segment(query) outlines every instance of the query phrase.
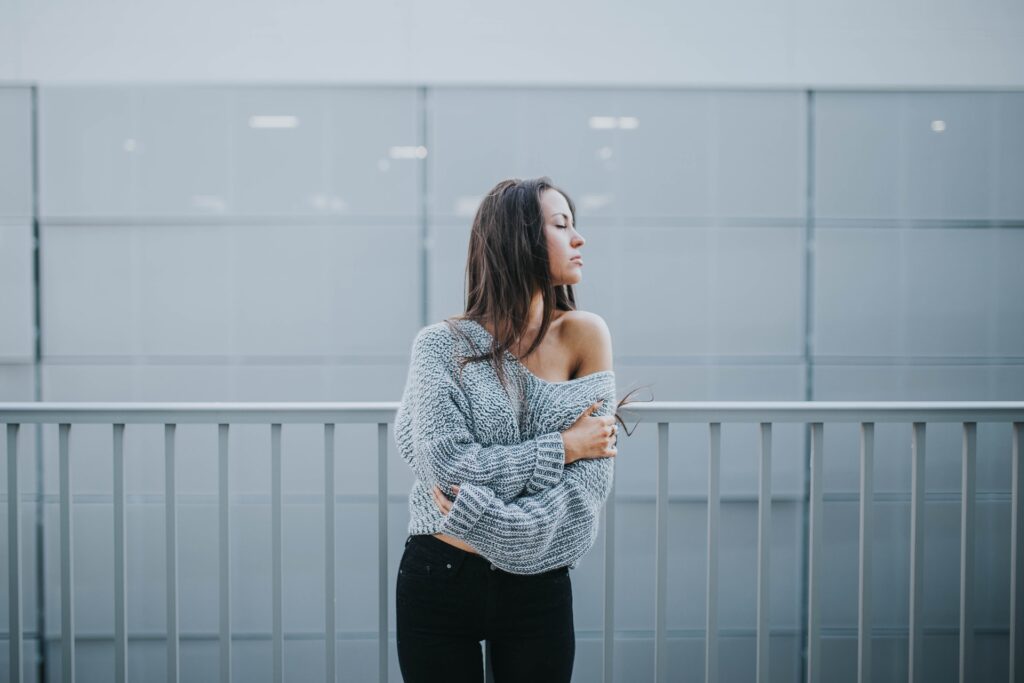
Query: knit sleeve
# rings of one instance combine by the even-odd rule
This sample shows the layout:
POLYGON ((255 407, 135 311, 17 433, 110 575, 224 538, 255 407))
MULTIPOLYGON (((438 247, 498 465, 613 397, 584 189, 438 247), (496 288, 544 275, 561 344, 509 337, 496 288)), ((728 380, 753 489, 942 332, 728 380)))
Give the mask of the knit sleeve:
MULTIPOLYGON (((598 533, 600 512, 612 488, 615 458, 580 459, 564 467, 562 479, 556 486, 532 495, 524 495, 507 502, 488 489, 474 484, 463 485, 441 527, 442 532, 466 541, 482 555, 505 571, 522 574, 531 574, 562 566, 574 566, 592 547, 598 533)), ((601 416, 615 413, 615 386, 612 380, 598 397, 605 401, 593 414, 601 416)))
POLYGON ((506 571, 519 574, 534 573, 561 566, 574 565, 592 547, 597 535, 600 511, 611 489, 614 469, 614 458, 579 460, 565 467, 562 481, 554 487, 534 495, 522 496, 508 503, 503 502, 488 488, 473 484, 463 485, 441 527, 442 532, 466 541, 482 555, 506 571))
POLYGON ((565 453, 561 433, 556 431, 539 435, 533 439, 509 445, 486 445, 476 442, 470 428, 470 406, 464 391, 456 382, 453 340, 447 330, 431 326, 420 331, 413 344, 412 356, 406 385, 395 420, 395 438, 401 455, 422 482, 429 485, 438 484, 448 493, 452 484, 485 486, 500 499, 511 500, 524 493, 536 493, 555 485, 562 477, 565 453))

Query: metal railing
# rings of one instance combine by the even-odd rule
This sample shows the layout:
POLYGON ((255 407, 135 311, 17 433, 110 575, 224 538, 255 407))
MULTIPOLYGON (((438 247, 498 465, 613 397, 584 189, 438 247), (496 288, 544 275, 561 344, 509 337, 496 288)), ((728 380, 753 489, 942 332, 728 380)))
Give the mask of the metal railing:
MULTIPOLYGON (((922 682, 922 619, 924 482, 927 423, 961 423, 963 436, 962 453, 959 636, 959 681, 967 683, 973 670, 973 610, 976 438, 977 422, 1012 424, 1012 444, 1009 678, 1012 682, 1022 664, 1021 548, 1024 531, 1020 496, 1024 478, 1021 460, 1024 402, 783 402, 729 403, 655 402, 622 409, 637 421, 657 424, 657 458, 654 663, 655 680, 667 681, 666 599, 669 425, 676 422, 708 424, 707 539, 705 681, 718 681, 718 571, 721 429, 723 423, 760 424, 756 622, 756 670, 758 683, 769 682, 769 625, 768 572, 770 552, 772 428, 774 423, 804 423, 810 431, 810 457, 806 656, 806 680, 820 681, 820 575, 822 544, 824 423, 860 424, 860 496, 858 586, 858 682, 870 681, 872 616, 870 571, 873 521, 874 423, 907 423, 912 435, 908 678, 913 683, 922 682)), ((387 460, 389 431, 398 403, 201 404, 199 403, 0 403, 0 423, 6 424, 8 517, 10 681, 22 681, 22 626, 17 436, 22 424, 58 424, 59 471, 62 681, 69 683, 75 678, 73 535, 70 444, 73 424, 111 424, 113 434, 115 680, 122 683, 127 679, 125 544, 124 430, 127 424, 164 424, 167 630, 167 680, 179 681, 179 655, 175 431, 178 424, 218 424, 219 448, 219 609, 220 681, 231 680, 231 655, 228 442, 232 424, 265 424, 271 427, 272 681, 283 682, 281 429, 283 424, 321 424, 324 430, 325 604, 326 681, 336 681, 334 428, 337 423, 378 424, 378 673, 381 681, 388 679, 387 460)), ((615 493, 605 506, 603 662, 603 680, 612 680, 614 644, 615 525, 615 493)))

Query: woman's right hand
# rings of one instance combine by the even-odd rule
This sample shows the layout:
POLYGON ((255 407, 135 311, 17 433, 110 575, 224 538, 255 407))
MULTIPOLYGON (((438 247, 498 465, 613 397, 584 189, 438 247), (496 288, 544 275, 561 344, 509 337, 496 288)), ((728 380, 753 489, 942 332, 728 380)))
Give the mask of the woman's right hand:
POLYGON ((614 457, 618 451, 614 445, 617 439, 617 428, 614 415, 596 416, 590 414, 598 409, 605 399, 602 399, 592 404, 584 410, 571 427, 561 433, 563 439, 566 465, 578 460, 608 457, 614 457))

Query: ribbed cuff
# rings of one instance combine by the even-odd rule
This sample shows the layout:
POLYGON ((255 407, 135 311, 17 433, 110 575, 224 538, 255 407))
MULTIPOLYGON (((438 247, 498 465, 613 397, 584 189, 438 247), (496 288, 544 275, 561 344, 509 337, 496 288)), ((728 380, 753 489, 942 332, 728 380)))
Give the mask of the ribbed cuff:
POLYGON ((443 522, 440 531, 458 538, 463 539, 476 524, 488 506, 495 497, 494 493, 488 488, 470 484, 462 484, 458 495, 443 522))
POLYGON ((527 484, 528 493, 535 494, 557 485, 561 479, 565 462, 564 442, 560 432, 550 432, 539 436, 535 439, 538 451, 537 462, 534 472, 527 484))

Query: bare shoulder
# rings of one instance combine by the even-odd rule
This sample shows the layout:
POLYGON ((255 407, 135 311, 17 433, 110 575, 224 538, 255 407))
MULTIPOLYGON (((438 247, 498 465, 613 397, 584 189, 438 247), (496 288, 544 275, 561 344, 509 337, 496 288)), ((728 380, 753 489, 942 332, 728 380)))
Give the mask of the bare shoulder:
POLYGON ((607 324, 600 315, 591 311, 567 311, 562 317, 563 337, 572 349, 577 360, 574 376, 582 376, 606 370, 613 369, 612 337, 607 324))

